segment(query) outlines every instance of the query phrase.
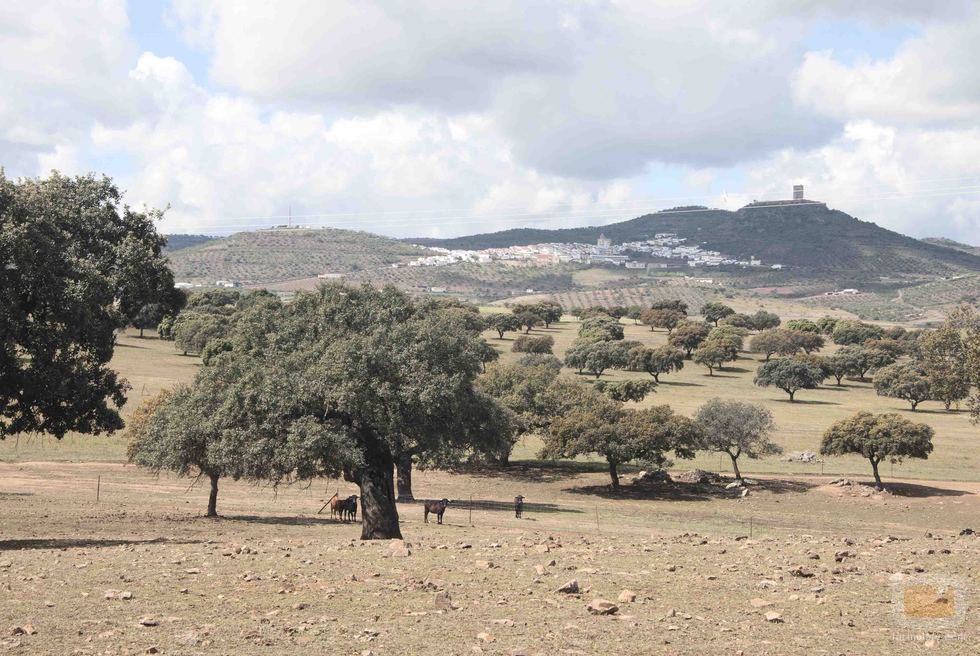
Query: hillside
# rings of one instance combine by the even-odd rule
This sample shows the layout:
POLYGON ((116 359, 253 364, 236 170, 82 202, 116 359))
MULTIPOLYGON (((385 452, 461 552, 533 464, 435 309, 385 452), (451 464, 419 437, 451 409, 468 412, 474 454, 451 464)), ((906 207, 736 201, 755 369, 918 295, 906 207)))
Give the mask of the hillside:
POLYGON ((239 233, 172 252, 170 258, 176 280, 207 283, 220 279, 249 283, 275 282, 303 278, 313 278, 322 273, 349 273, 387 267, 427 254, 426 250, 392 239, 362 232, 334 229, 293 229, 289 230, 267 230, 239 233))
POLYGON ((954 249, 976 255, 980 255, 980 247, 974 246, 946 238, 941 237, 937 238, 925 238, 921 241, 928 243, 954 249))
POLYGON ((913 239, 817 203, 803 205, 751 205, 734 212, 722 210, 665 211, 610 225, 552 230, 520 229, 443 240, 415 239, 413 243, 451 248, 478 249, 550 242, 594 242, 602 232, 616 243, 647 239, 659 232, 674 233, 704 247, 741 259, 755 256, 767 263, 781 263, 797 274, 833 274, 852 278, 889 276, 905 279, 967 271, 980 271, 980 256, 944 245, 913 239))
POLYGON ((165 236, 166 240, 165 252, 170 253, 187 248, 208 242, 217 238, 207 235, 183 234, 170 234, 165 236))

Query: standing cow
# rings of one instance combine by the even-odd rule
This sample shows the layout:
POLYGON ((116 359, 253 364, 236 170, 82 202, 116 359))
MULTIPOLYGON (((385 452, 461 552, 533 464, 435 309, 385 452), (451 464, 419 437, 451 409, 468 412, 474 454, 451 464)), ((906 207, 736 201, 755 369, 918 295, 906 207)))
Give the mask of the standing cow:
POLYGON ((438 524, 443 524, 443 516, 447 506, 449 505, 450 501, 444 498, 444 499, 438 501, 428 500, 424 502, 424 522, 428 524, 428 517, 430 513, 434 513, 436 515, 438 524))
POLYGON ((514 498, 515 518, 522 518, 524 502, 524 496, 518 496, 514 498))

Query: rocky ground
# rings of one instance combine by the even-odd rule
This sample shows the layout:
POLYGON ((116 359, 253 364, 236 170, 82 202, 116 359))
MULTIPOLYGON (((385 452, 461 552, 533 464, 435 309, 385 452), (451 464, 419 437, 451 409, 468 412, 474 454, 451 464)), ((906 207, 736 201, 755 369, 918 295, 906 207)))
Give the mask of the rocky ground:
MULTIPOLYGON (((978 609, 969 606, 980 560, 980 536, 959 533, 977 518, 976 490, 955 488, 925 496, 861 494, 848 486, 814 484, 789 491, 762 483, 745 498, 728 493, 687 498, 641 498, 638 492, 620 499, 569 493, 597 486, 601 478, 587 473, 557 481, 521 481, 525 497, 555 502, 550 512, 530 510, 522 521, 505 512, 478 511, 471 521, 465 509, 450 506, 444 525, 422 524, 419 506, 402 505, 404 542, 361 542, 358 527, 316 514, 322 494, 296 489, 274 491, 237 484, 224 484, 219 507, 228 517, 213 521, 199 516, 204 492, 183 481, 151 478, 132 470, 92 465, 0 465, 0 654, 263 654, 274 653, 391 654, 835 654, 976 653, 978 609), (825 518, 822 529, 797 530, 807 517, 825 518), (761 518, 746 531, 745 514, 761 518), (675 528, 683 516, 690 517, 686 531, 675 528), (592 506, 601 526, 590 525, 592 506), (579 513, 559 513, 563 503, 579 513), (93 477, 101 487, 95 504, 93 477)), ((447 494, 480 485, 486 496, 502 497, 499 482, 442 474, 422 474, 415 486, 447 494)))

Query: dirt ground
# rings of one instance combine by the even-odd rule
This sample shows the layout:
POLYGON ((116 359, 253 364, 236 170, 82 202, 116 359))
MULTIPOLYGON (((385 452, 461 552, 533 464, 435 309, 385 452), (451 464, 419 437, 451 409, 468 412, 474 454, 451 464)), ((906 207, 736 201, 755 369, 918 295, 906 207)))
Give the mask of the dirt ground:
POLYGON ((603 472, 518 466, 507 472, 416 472, 416 497, 453 499, 442 525, 422 523, 421 505, 399 504, 405 543, 360 542, 359 527, 316 512, 331 493, 357 493, 349 484, 333 481, 274 489, 222 481, 218 521, 203 518, 207 490, 189 480, 151 476, 121 464, 0 463, 0 653, 23 654, 715 654, 977 654, 977 573, 980 562, 980 537, 959 532, 980 526, 980 484, 903 481, 886 494, 872 494, 865 486, 829 486, 830 477, 759 479, 746 496, 718 485, 667 484, 625 487, 622 497, 610 497, 603 472), (599 597, 619 606, 615 615, 594 615, 586 606, 599 597), (528 497, 524 519, 516 519, 507 502, 517 493, 528 497), (576 595, 556 591, 574 578, 581 588, 576 595))

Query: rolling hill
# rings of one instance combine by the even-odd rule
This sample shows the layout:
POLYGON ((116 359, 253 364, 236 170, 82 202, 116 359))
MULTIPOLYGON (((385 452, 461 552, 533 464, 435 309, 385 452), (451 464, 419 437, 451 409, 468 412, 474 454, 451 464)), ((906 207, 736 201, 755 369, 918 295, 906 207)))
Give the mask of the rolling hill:
POLYGON ((703 208, 681 208, 642 216, 628 221, 602 226, 550 230, 520 229, 448 239, 420 239, 406 240, 422 245, 464 249, 479 249, 552 242, 594 242, 601 233, 618 243, 647 239, 658 233, 674 233, 694 243, 739 259, 758 257, 768 264, 781 263, 797 274, 830 275, 853 279, 888 276, 904 279, 980 270, 980 256, 948 245, 914 239, 829 208, 822 203, 811 202, 806 204, 752 204, 734 212, 703 208))
POLYGON ((170 253, 214 240, 215 237, 206 235, 184 234, 171 234, 165 235, 166 241, 165 251, 170 253))
POLYGON ((347 274, 374 269, 390 268, 391 264, 402 263, 429 253, 425 250, 397 240, 362 232, 326 228, 322 229, 290 229, 244 232, 170 252, 169 257, 177 281, 212 283, 220 279, 251 283, 267 283, 315 277, 323 273, 347 274))

